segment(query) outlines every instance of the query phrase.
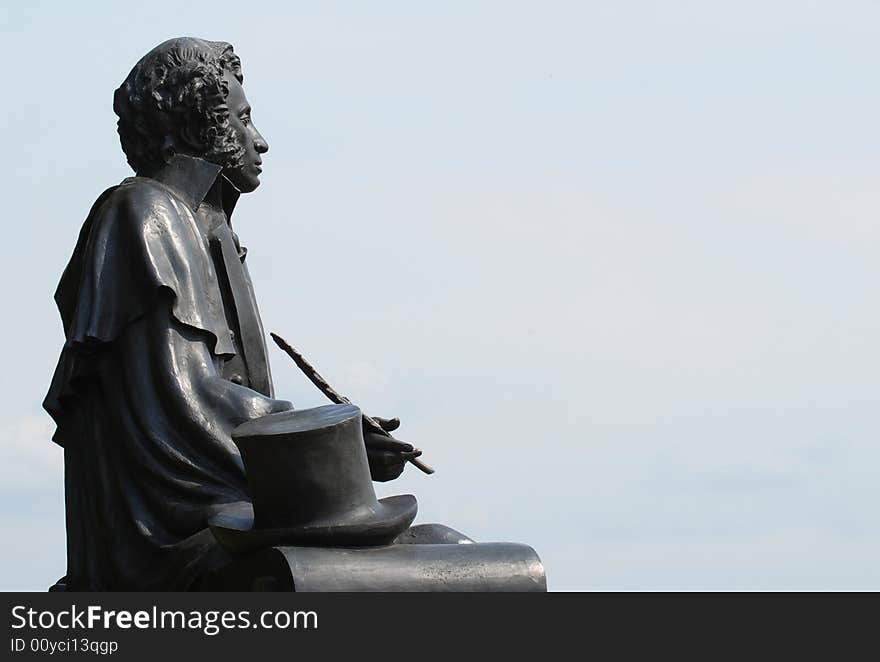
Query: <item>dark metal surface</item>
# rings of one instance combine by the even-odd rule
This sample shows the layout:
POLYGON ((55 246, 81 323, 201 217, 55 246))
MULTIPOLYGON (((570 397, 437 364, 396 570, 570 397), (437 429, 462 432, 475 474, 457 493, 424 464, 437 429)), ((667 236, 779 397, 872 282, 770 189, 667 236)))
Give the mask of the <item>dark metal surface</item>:
POLYGON ((412 526, 401 534, 394 540, 395 544, 470 544, 476 541, 450 527, 440 524, 430 523, 412 526))
POLYGON ((55 590, 184 590, 203 585, 233 559, 208 528, 210 523, 230 529, 230 536, 253 543, 250 528, 273 534, 258 542, 267 546, 287 539, 290 530, 343 531, 349 536, 311 538, 309 544, 342 545, 405 543, 370 552, 312 547, 295 555, 265 549, 267 568, 281 565, 302 590, 492 590, 543 586, 543 571, 532 549, 517 545, 432 544, 470 541, 446 527, 407 527, 416 513, 414 496, 377 500, 371 482, 396 479, 420 451, 388 434, 400 424, 396 419, 363 419, 358 409, 335 404, 333 424, 316 425, 318 414, 290 413, 294 405, 274 396, 261 319, 242 247, 231 223, 238 196, 256 190, 268 144, 255 127, 242 83, 241 62, 228 43, 181 37, 160 44, 136 64, 114 95, 120 142, 136 175, 105 191, 90 209, 55 295, 66 337, 44 406, 58 425, 53 440, 64 447, 68 569, 55 590), (298 420, 304 427, 271 434, 274 422, 298 420))
MULTIPOLYGON (((305 358, 302 354, 276 333, 269 333, 272 339, 294 362, 303 372, 312 383, 333 402, 337 404, 351 404, 351 400, 336 391, 305 358)), ((377 421, 364 413, 363 423, 375 433, 384 436, 392 436, 377 421)), ((408 461, 425 473, 434 474, 434 469, 415 457, 409 457, 408 461)), ((420 454, 420 450, 414 449, 420 454)))
POLYGON ((332 548, 281 546, 263 550, 230 566, 218 575, 210 588, 217 590, 261 590, 311 592, 546 592, 546 579, 542 563, 533 549, 525 545, 510 543, 476 543, 472 544, 415 544, 368 548, 332 548))
POLYGON ((360 410, 353 404, 338 404, 268 415, 242 424, 231 433, 244 461, 253 505, 243 504, 222 511, 210 521, 214 536, 233 554, 280 543, 295 543, 317 545, 378 545, 390 543, 411 524, 417 512, 416 497, 403 495, 377 500, 371 479, 363 436, 360 410))

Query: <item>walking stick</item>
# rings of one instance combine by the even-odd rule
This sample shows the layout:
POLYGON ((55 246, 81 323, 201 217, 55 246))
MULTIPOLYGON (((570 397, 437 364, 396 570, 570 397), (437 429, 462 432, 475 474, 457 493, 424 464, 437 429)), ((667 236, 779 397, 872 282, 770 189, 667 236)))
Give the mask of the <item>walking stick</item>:
MULTIPOLYGON (((336 391, 299 352, 278 335, 270 331, 270 336, 279 348, 291 357, 295 363, 312 383, 330 400, 336 404, 351 404, 350 400, 336 391)), ((364 421, 372 431, 383 436, 392 437, 390 433, 380 426, 378 422, 370 416, 363 414, 364 421)), ((433 474, 435 470, 416 458, 407 458, 411 463, 426 474, 433 474)))

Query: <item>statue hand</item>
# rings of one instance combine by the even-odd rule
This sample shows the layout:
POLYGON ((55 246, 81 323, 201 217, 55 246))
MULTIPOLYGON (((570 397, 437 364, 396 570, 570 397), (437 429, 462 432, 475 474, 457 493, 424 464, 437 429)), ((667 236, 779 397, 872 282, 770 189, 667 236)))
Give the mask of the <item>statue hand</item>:
MULTIPOLYGON (((387 419, 380 417, 372 417, 385 431, 390 432, 394 431, 400 427, 400 419, 396 417, 391 419, 387 419)), ((368 429, 365 425, 365 434, 368 429)))
MULTIPOLYGON (((380 482, 384 482, 392 480, 400 476, 408 460, 421 455, 421 451, 414 450, 413 446, 406 442, 374 432, 365 426, 364 437, 372 480, 380 482)), ((374 418, 382 428, 388 431, 397 429, 401 422, 396 418, 392 419, 374 418)))

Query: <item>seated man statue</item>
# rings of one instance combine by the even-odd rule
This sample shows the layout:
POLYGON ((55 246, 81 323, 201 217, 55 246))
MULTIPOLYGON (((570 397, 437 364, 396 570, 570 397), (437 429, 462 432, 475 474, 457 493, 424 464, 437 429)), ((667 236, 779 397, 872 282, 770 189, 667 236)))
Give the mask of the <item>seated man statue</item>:
MULTIPOLYGON (((246 264, 246 252, 229 222, 239 195, 257 189, 267 143, 255 127, 242 85, 241 63, 229 44, 182 37, 159 45, 140 60, 116 92, 114 105, 122 147, 136 175, 102 193, 91 209, 56 292, 66 339, 44 406, 58 425, 53 440, 64 448, 68 569, 63 585, 69 590, 185 590, 199 587, 200 579, 225 567, 231 560, 207 524, 232 506, 249 504, 251 497, 242 456, 233 439, 233 430, 245 422, 294 409, 291 403, 274 397, 263 330, 246 264)), ((411 445, 367 428, 362 431, 370 473, 376 481, 394 480, 417 453, 411 445)), ((383 429, 394 430, 398 421, 378 419, 383 429)))

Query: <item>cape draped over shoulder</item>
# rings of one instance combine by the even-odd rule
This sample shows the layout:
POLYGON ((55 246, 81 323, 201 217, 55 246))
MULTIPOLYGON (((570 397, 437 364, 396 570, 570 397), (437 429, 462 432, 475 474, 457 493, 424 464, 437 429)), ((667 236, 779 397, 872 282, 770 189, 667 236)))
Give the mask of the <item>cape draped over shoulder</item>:
POLYGON ((215 355, 235 354, 214 266, 197 224, 187 220, 182 201, 178 200, 159 182, 146 178, 131 178, 104 192, 95 203, 81 230, 73 255, 61 278, 55 297, 62 318, 66 341, 45 406, 59 424, 54 440, 63 446, 65 442, 63 401, 75 380, 89 373, 95 363, 87 358, 99 345, 114 342, 127 325, 141 318, 155 306, 162 290, 173 296, 172 314, 178 322, 209 334, 210 348, 215 355))
MULTIPOLYGON (((229 504, 250 501, 242 463, 230 431, 244 421, 292 406, 260 392, 223 378, 223 366, 240 352, 229 324, 231 305, 218 280, 219 265, 212 259, 209 244, 195 211, 220 169, 191 158, 183 163, 187 176, 179 179, 185 194, 158 179, 134 177, 102 193, 85 222, 55 296, 61 314, 66 340, 44 406, 58 424, 53 439, 65 448, 69 590, 186 589, 203 573, 227 561, 206 526, 207 519, 229 504), (201 178, 203 184, 193 196, 186 196, 186 185, 201 178)), ((251 296, 250 278, 244 275, 251 296)))

